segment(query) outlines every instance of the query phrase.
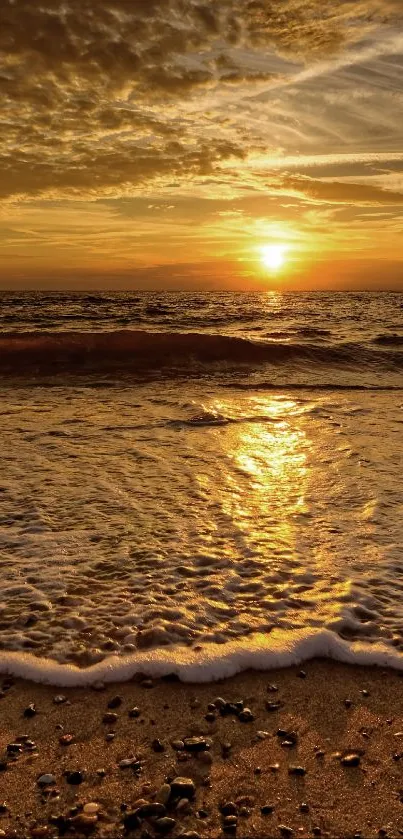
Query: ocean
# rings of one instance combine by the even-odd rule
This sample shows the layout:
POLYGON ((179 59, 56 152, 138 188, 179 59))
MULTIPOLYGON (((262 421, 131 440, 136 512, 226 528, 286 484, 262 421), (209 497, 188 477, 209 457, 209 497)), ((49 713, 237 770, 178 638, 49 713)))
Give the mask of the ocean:
POLYGON ((379 663, 403 670, 403 293, 224 293, 107 292, 92 293, 0 293, 0 671, 62 685, 129 679, 136 671, 156 675, 175 673, 183 680, 210 681, 253 667, 259 669, 290 665, 318 654, 356 663, 379 663))

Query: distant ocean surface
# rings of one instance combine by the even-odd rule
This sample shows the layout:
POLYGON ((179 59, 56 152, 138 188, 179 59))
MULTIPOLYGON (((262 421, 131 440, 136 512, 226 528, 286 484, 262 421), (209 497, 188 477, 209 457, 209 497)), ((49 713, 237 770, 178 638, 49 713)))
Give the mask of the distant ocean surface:
POLYGON ((403 293, 19 293, 1 292, 0 303, 0 670, 62 685, 128 678, 137 671, 158 675, 176 673, 185 680, 214 680, 251 667, 262 669, 295 663, 313 655, 403 667, 403 293))

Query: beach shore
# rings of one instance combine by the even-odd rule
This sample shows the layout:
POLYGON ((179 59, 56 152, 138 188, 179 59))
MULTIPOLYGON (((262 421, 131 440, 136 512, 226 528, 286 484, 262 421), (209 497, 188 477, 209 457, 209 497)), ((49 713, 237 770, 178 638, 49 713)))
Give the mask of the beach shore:
POLYGON ((53 837, 75 835, 101 837, 138 836, 239 837, 396 837, 403 834, 403 682, 399 673, 378 668, 357 667, 316 659, 299 668, 265 672, 247 672, 218 683, 191 685, 172 680, 138 679, 97 689, 62 689, 2 677, 0 767, 0 837, 53 837))

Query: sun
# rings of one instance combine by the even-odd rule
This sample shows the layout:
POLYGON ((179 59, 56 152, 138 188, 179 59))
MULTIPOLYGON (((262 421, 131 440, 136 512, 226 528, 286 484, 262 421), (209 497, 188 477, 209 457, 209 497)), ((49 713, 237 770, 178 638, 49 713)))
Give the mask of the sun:
POLYGON ((265 245, 260 248, 262 262, 264 266, 272 271, 277 271, 282 268, 286 260, 286 253, 287 249, 285 245, 279 244, 272 244, 270 245, 265 245))

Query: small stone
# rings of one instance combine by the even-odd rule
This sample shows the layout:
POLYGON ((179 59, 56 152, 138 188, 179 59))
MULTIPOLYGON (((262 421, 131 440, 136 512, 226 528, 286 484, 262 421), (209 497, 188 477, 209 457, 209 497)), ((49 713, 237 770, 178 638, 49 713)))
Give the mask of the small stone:
POLYGON ((222 757, 225 759, 229 757, 231 749, 232 749, 232 744, 229 742, 225 742, 221 744, 222 757))
POLYGON ((163 818, 166 814, 166 808, 162 803, 158 802, 148 802, 137 808, 137 813, 140 818, 163 818))
POLYGON ((30 703, 24 710, 23 715, 26 718, 30 718, 36 715, 37 711, 36 707, 34 703, 30 703))
POLYGON ((220 806, 220 812, 221 812, 223 816, 236 816, 238 813, 238 809, 237 805, 233 802, 232 801, 228 801, 226 802, 220 806))
POLYGON ((279 763, 275 763, 268 766, 269 771, 273 772, 273 773, 277 772, 280 768, 280 764, 279 763))
POLYGON ((41 786, 47 786, 52 785, 56 783, 56 779, 55 776, 49 773, 50 774, 44 774, 39 777, 37 781, 38 785, 41 786))
POLYGON ((264 815, 268 815, 272 814, 275 808, 274 809, 274 805, 268 804, 261 806, 261 814, 264 815))
POLYGON ((356 753, 349 753, 341 758, 341 763, 343 766, 350 767, 355 767, 359 766, 361 761, 360 756, 356 753))
POLYGON ((267 691, 270 692, 278 692, 279 689, 277 685, 272 683, 267 686, 267 691))
POLYGON ((66 781, 71 785, 80 785, 84 780, 84 774, 80 771, 76 770, 78 771, 67 772, 66 775, 66 781))
POLYGON ((196 788, 194 783, 192 779, 178 776, 171 783, 171 788, 173 797, 193 799, 196 792, 196 788))
POLYGON ((53 700, 54 704, 58 704, 57 705, 65 703, 67 701, 67 697, 61 694, 59 695, 54 696, 53 700))
POLYGON ((123 701, 122 697, 118 695, 117 695, 110 699, 107 705, 108 709, 115 709, 121 706, 123 701))
POLYGON ((87 834, 91 833, 95 828, 97 824, 98 819, 96 814, 80 813, 72 819, 72 824, 78 833, 83 832, 81 833, 87 834))
POLYGON ((110 742, 114 740, 116 735, 115 736, 115 732, 110 732, 106 734, 105 740, 108 742, 110 742))
POLYGON ((140 684, 141 687, 146 689, 150 689, 154 687, 154 683, 151 679, 145 678, 147 679, 143 679, 140 684))
POLYGON ((125 814, 123 820, 124 826, 127 832, 130 832, 140 827, 141 823, 139 818, 137 809, 129 812, 125 814))
POLYGON ((208 811, 202 808, 200 809, 199 809, 197 813, 197 817, 200 819, 204 819, 208 818, 208 811))
POLYGON ((63 734, 59 739, 59 743, 64 746, 66 746, 71 745, 74 741, 74 736, 71 734, 63 734))
POLYGON ((344 704, 346 708, 350 708, 351 707, 353 703, 351 699, 347 698, 344 700, 344 704))
POLYGON ((116 723, 118 719, 118 715, 116 713, 110 712, 106 712, 108 713, 105 713, 102 720, 104 724, 114 724, 116 723))
POLYGON ((104 778, 106 775, 106 771, 104 768, 100 768, 96 770, 96 773, 99 777, 104 778))
POLYGON ((175 819, 168 817, 164 817, 159 819, 155 822, 155 828, 157 832, 164 835, 167 834, 173 830, 176 824, 175 819))
POLYGON ((171 788, 170 784, 166 783, 160 787, 157 793, 156 797, 156 801, 164 805, 167 804, 171 795, 171 788))
POLYGON ((213 702, 214 706, 219 710, 220 710, 224 709, 227 704, 227 701, 221 697, 217 697, 213 702))
POLYGON ((201 763, 207 766, 211 766, 213 762, 213 757, 210 752, 206 751, 202 752, 199 752, 197 756, 198 758, 199 763, 201 763))
POLYGON ((256 736, 261 740, 265 740, 266 738, 270 736, 270 734, 269 732, 264 730, 261 730, 256 732, 256 736))
POLYGON ((176 806, 176 810, 179 812, 183 812, 189 809, 189 805, 190 803, 188 799, 184 798, 179 800, 178 804, 176 806))
POLYGON ((270 712, 274 712, 278 711, 281 707, 281 703, 279 702, 273 702, 267 701, 266 704, 266 710, 270 712))
POLYGON ((215 713, 211 712, 208 712, 205 716, 205 720, 210 723, 211 723, 215 722, 216 718, 216 717, 215 713))
POLYGON ((305 671, 303 670, 301 670, 297 673, 297 677, 302 678, 300 679, 305 679, 307 675, 305 671))
POLYGON ((309 812, 309 806, 308 804, 303 802, 303 803, 300 804, 300 812, 307 813, 309 812))
POLYGON ((306 770, 304 767, 300 766, 290 766, 288 769, 288 774, 292 775, 303 776, 306 774, 306 770))
POLYGON ((129 710, 128 714, 129 718, 138 718, 140 715, 140 711, 138 707, 133 707, 133 708, 129 710))
POLYGON ((184 750, 185 746, 184 741, 179 739, 171 742, 171 744, 172 748, 176 751, 180 751, 184 750))
POLYGON ((12 755, 13 754, 17 754, 21 752, 22 752, 22 745, 19 743, 8 743, 6 747, 7 752, 12 755))
POLYGON ((315 754, 315 757, 319 759, 324 757, 325 756, 325 752, 323 750, 319 749, 318 749, 315 754))
POLYGON ((361 692, 362 696, 366 698, 370 695, 368 690, 366 689, 365 689, 361 690, 361 692))
POLYGON ((316 826, 312 828, 312 832, 314 836, 320 837, 322 833, 321 828, 317 826, 316 826))
POLYGON ((244 723, 251 722, 255 720, 255 717, 250 708, 245 708, 239 712, 239 720, 244 723))
POLYGON ((278 737, 284 737, 286 741, 287 741, 292 744, 296 744, 298 740, 298 735, 296 734, 298 733, 293 730, 289 731, 284 729, 278 729, 277 734, 278 737))
POLYGON ((130 758, 122 759, 119 763, 118 765, 120 769, 124 769, 131 768, 139 763, 137 757, 132 757, 130 758))
POLYGON ((165 751, 165 747, 163 743, 162 743, 160 739, 156 738, 157 739, 154 739, 151 745, 154 752, 159 753, 161 753, 165 751))
POLYGON ((211 741, 203 737, 192 737, 183 739, 185 751, 194 752, 204 751, 210 749, 211 745, 211 741))
POLYGON ((286 837, 288 836, 292 836, 294 832, 292 828, 288 826, 281 824, 278 827, 278 828, 281 834, 286 837))
POLYGON ((89 802, 85 804, 83 808, 83 812, 87 814, 92 814, 96 813, 100 810, 101 806, 101 805, 95 802, 89 802))

